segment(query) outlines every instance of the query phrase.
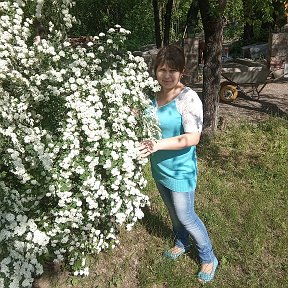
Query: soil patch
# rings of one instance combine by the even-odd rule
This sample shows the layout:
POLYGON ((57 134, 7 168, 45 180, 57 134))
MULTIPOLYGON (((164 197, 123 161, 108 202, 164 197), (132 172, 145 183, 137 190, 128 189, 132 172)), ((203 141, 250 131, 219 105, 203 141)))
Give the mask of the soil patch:
MULTIPOLYGON (((286 80, 279 81, 272 83, 268 83, 261 92, 259 99, 255 96, 250 93, 245 94, 240 91, 238 92, 238 96, 234 102, 219 102, 219 115, 227 122, 236 121, 244 119, 250 122, 257 121, 262 121, 267 119, 272 115, 288 119, 288 79, 286 80)), ((191 86, 199 95, 201 95, 202 86, 201 82, 191 86)), ((247 92, 249 89, 243 89, 247 92)))

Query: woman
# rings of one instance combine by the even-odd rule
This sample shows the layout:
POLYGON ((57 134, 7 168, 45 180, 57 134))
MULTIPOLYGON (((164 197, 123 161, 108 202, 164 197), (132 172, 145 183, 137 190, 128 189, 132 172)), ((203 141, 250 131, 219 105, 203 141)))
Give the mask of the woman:
POLYGON ((214 254, 208 234, 204 225, 197 215, 194 210, 194 196, 196 187, 197 175, 196 146, 199 141, 202 128, 203 117, 202 104, 196 92, 182 84, 180 80, 183 74, 185 66, 185 57, 182 49, 175 45, 170 45, 160 49, 156 57, 155 67, 154 71, 161 88, 157 96, 153 101, 153 105, 157 111, 157 115, 162 134, 162 139, 157 141, 151 140, 146 140, 141 143, 140 150, 142 157, 150 156, 152 174, 158 189, 163 200, 168 209, 171 218, 176 239, 175 246, 169 250, 164 252, 164 256, 171 259, 175 259, 189 250, 190 246, 189 239, 190 235, 195 241, 201 264, 201 268, 197 278, 204 283, 213 280, 218 263, 218 261, 214 254))

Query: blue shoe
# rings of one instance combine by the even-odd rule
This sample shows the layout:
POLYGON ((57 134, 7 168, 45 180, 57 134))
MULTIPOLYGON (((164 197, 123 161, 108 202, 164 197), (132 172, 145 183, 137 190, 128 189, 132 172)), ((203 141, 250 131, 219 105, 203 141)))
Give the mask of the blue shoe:
POLYGON ((180 256, 186 252, 185 248, 180 247, 176 246, 176 247, 180 249, 179 252, 175 253, 172 251, 174 247, 169 250, 165 251, 163 254, 164 257, 168 259, 174 260, 178 258, 180 256))
POLYGON ((211 272, 209 273, 208 273, 201 271, 198 273, 198 280, 203 283, 205 283, 209 282, 213 280, 215 275, 215 272, 219 263, 216 257, 214 257, 213 262, 213 267, 211 272))

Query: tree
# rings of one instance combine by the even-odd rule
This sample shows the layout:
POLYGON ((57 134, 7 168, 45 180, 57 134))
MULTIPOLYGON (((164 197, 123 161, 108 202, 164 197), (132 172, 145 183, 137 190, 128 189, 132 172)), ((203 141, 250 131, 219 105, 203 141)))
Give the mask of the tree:
POLYGON ((164 19, 164 33, 163 42, 164 46, 168 45, 170 41, 170 35, 171 25, 171 21, 173 5, 173 0, 168 0, 166 5, 166 9, 164 19))
POLYGON ((158 0, 153 0, 152 2, 153 6, 154 18, 155 36, 156 44, 157 48, 160 48, 162 44, 161 28, 160 21, 160 16, 159 11, 158 0))
POLYGON ((194 36, 196 29, 198 25, 199 20, 198 16, 199 12, 199 8, 198 1, 193 0, 191 4, 187 14, 186 27, 186 32, 188 36, 189 37, 190 37, 194 36))
POLYGON ((243 16, 245 20, 246 18, 243 31, 243 40, 246 41, 252 41, 250 40, 254 38, 254 32, 253 25, 252 23, 255 17, 254 16, 255 14, 253 8, 253 4, 251 0, 242 0, 243 4, 243 16))
POLYGON ((167 0, 167 2, 164 10, 164 4, 166 3, 161 3, 160 4, 158 0, 152 0, 154 15, 155 35, 157 48, 159 48, 163 45, 168 45, 170 41, 171 21, 173 9, 173 0, 167 0), (164 19, 163 20, 160 16, 165 9, 164 19), (165 24, 161 25, 162 21, 162 19, 164 23, 165 24), (163 42, 162 39, 162 30, 163 32, 163 42))
POLYGON ((219 96, 218 94, 221 75, 221 64, 223 32, 223 20, 222 18, 227 1, 225 0, 203 0, 199 1, 198 0, 203 25, 205 37, 204 65, 203 72, 203 89, 202 96, 204 115, 204 129, 208 132, 214 132, 217 128, 217 120, 219 96))
POLYGON ((154 15, 154 25, 155 37, 157 48, 159 48, 163 45, 167 45, 171 42, 176 42, 182 37, 186 23, 187 11, 189 9, 191 0, 152 0, 152 4, 154 15))
POLYGON ((276 28, 280 28, 286 23, 285 14, 285 0, 276 0, 272 1, 268 0, 242 0, 243 11, 242 15, 244 24, 243 36, 243 40, 249 43, 254 40, 262 41, 268 38, 269 33, 276 28))

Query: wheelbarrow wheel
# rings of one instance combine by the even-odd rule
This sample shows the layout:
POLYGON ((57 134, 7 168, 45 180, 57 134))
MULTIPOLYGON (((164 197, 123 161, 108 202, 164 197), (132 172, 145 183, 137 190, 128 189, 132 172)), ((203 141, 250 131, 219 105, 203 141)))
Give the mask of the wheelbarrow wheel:
POLYGON ((227 81, 225 81, 221 83, 220 88, 219 95, 220 93, 220 99, 225 102, 229 102, 233 101, 237 98, 238 94, 237 86, 234 85, 227 81))

